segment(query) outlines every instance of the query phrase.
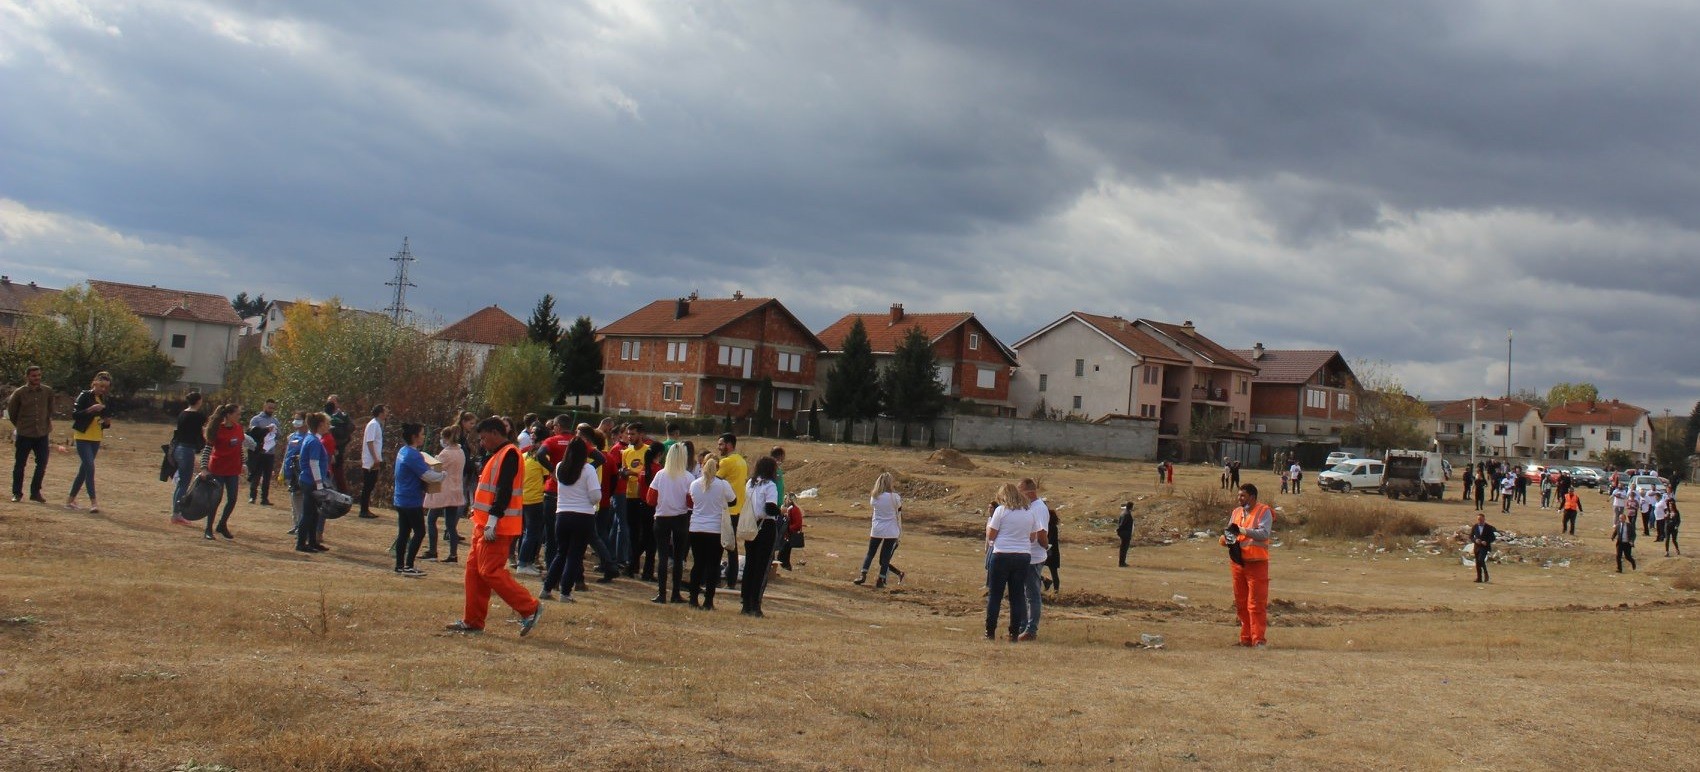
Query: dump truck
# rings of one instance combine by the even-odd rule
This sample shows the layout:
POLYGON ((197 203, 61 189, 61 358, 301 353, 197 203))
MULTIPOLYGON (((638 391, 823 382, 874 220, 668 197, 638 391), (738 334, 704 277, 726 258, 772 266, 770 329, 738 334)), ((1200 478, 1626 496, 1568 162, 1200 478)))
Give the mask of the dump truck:
POLYGON ((1448 470, 1441 453, 1429 451, 1409 450, 1389 450, 1385 457, 1385 468, 1382 486, 1383 493, 1390 499, 1407 498, 1421 500, 1444 499, 1448 470))

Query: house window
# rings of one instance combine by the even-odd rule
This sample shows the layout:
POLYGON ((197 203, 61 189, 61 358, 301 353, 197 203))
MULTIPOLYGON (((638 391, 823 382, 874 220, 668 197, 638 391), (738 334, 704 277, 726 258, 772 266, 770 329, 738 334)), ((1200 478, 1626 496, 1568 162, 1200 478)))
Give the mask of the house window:
POLYGON ((1613 428, 1608 430, 1607 435, 1607 442, 1618 442, 1622 441, 1621 430, 1613 428))
POLYGON ((1327 405, 1327 393, 1317 389, 1306 389, 1306 408, 1326 409, 1327 405))
POLYGON ((1237 393, 1241 395, 1249 394, 1249 378, 1245 376, 1237 376, 1237 393))
POLYGON ((727 399, 729 404, 741 404, 741 385, 730 385, 727 390, 727 399))
POLYGON ((935 372, 935 379, 948 390, 952 383, 952 366, 947 364, 945 365, 938 365, 935 372))
POLYGON ((1072 400, 1072 408, 1075 410, 1081 410, 1083 405, 1083 398, 1079 395, 1075 395, 1072 400))
POLYGON ((1349 411, 1351 408, 1351 398, 1349 393, 1338 393, 1336 396, 1336 410, 1341 411, 1349 411))
POLYGON ((186 347, 186 335, 180 334, 174 334, 171 339, 171 348, 181 349, 186 347))
POLYGON ((778 357, 778 371, 783 372, 797 373, 801 371, 802 367, 802 355, 800 354, 785 352, 779 352, 778 357))
POLYGON ((1038 391, 1043 392, 1047 390, 1048 384, 1048 374, 1039 374, 1038 391))
POLYGON ((1144 384, 1151 385, 1156 385, 1160 383, 1161 370, 1158 366, 1148 365, 1144 367, 1142 379, 1144 384))
POLYGON ((670 382, 663 382, 662 399, 664 402, 671 401, 676 401, 676 397, 674 391, 674 384, 670 382))
POLYGON ((729 346, 722 344, 719 349, 718 364, 736 368, 742 368, 750 358, 751 350, 743 347, 729 346))
POLYGON ((688 342, 684 341, 668 341, 668 347, 666 361, 671 362, 682 362, 686 360, 688 353, 688 342))
POLYGON ((980 337, 978 333, 969 333, 968 338, 968 348, 971 350, 978 350, 979 347, 980 337))
POLYGON ((797 392, 788 389, 776 390, 775 399, 775 405, 778 410, 791 410, 795 409, 797 392))
POLYGON ((1508 428, 1506 424, 1494 424, 1493 436, 1507 436, 1508 432, 1508 428))
POLYGON ((641 346, 641 341, 626 340, 621 342, 621 359, 627 361, 635 361, 640 358, 641 346))
POLYGON ((727 387, 723 384, 715 384, 714 400, 716 404, 725 404, 727 400, 727 387))
POLYGON ((1157 418, 1157 406, 1149 404, 1141 404, 1139 407, 1139 416, 1145 418, 1157 418))
POLYGON ((976 387, 982 389, 994 389, 996 386, 996 370, 991 368, 978 368, 976 387))
POLYGON ((1075 376, 1080 377, 1084 375, 1084 365, 1085 363, 1083 359, 1075 359, 1075 376))

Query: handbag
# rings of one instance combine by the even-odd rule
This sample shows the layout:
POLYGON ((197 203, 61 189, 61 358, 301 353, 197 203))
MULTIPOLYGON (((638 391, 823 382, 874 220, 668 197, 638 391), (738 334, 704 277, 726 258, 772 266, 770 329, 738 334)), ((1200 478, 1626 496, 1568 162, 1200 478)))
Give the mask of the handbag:
POLYGON ((185 520, 196 521, 210 517, 217 509, 222 500, 224 486, 208 476, 197 476, 192 482, 188 490, 179 502, 179 513, 185 520))
POLYGON ((353 507, 353 497, 329 488, 313 491, 311 495, 315 506, 322 519, 327 520, 336 519, 346 515, 353 507))
POLYGON ((789 540, 789 544, 792 549, 801 549, 805 548, 805 541, 804 532, 799 531, 790 535, 789 540))
POLYGON ((177 465, 172 453, 170 444, 162 444, 161 448, 163 456, 160 467, 159 478, 161 482, 166 482, 170 480, 177 471, 177 465))

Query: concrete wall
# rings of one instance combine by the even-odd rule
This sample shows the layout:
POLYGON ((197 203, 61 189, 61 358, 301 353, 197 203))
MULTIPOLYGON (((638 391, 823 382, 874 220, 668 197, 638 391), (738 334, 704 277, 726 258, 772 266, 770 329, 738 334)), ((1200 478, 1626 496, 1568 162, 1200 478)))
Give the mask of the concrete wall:
POLYGON ((1154 424, 1130 425, 1102 425, 1074 422, 974 416, 955 416, 951 421, 949 445, 960 450, 989 451, 1029 451, 1146 460, 1155 459, 1157 451, 1157 429, 1154 424))

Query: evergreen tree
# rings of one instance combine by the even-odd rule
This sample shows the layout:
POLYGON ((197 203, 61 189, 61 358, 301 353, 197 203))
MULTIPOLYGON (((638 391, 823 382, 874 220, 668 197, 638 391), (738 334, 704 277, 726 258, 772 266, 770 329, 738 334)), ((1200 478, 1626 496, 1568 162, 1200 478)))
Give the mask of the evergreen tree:
POLYGON ((758 386, 754 419, 754 433, 760 436, 766 436, 772 428, 772 415, 774 403, 773 390, 773 383, 771 378, 763 378, 758 386))
POLYGON ((571 394, 576 397, 587 394, 600 395, 604 386, 601 368, 601 353, 590 317, 581 315, 560 339, 556 351, 556 360, 559 364, 557 387, 560 395, 571 394))
POLYGON ((1697 402, 1687 422, 1686 431, 1684 436, 1683 447, 1688 453, 1695 453, 1700 451, 1696 449, 1696 443, 1700 441, 1700 402, 1697 402))
POLYGON ((896 349, 892 364, 882 372, 880 382, 888 412, 902 425, 900 445, 909 446, 909 423, 917 421, 931 421, 943 412, 947 397, 944 385, 939 382, 937 375, 937 364, 930 341, 920 327, 916 326, 909 331, 896 349))
POLYGON ((554 309, 555 301, 551 294, 545 294, 537 303, 527 324, 527 336, 530 341, 542 344, 552 350, 556 348, 561 339, 563 332, 560 320, 554 309))
POLYGON ((267 302, 263 293, 250 299, 246 292, 240 292, 232 300, 232 306, 239 317, 246 318, 260 315, 264 312, 267 302))
POLYGON ((854 425, 857 421, 876 419, 880 410, 879 376, 865 327, 859 317, 854 323, 843 344, 843 348, 833 368, 828 374, 824 391, 824 410, 829 419, 844 422, 841 441, 850 442, 854 425))

